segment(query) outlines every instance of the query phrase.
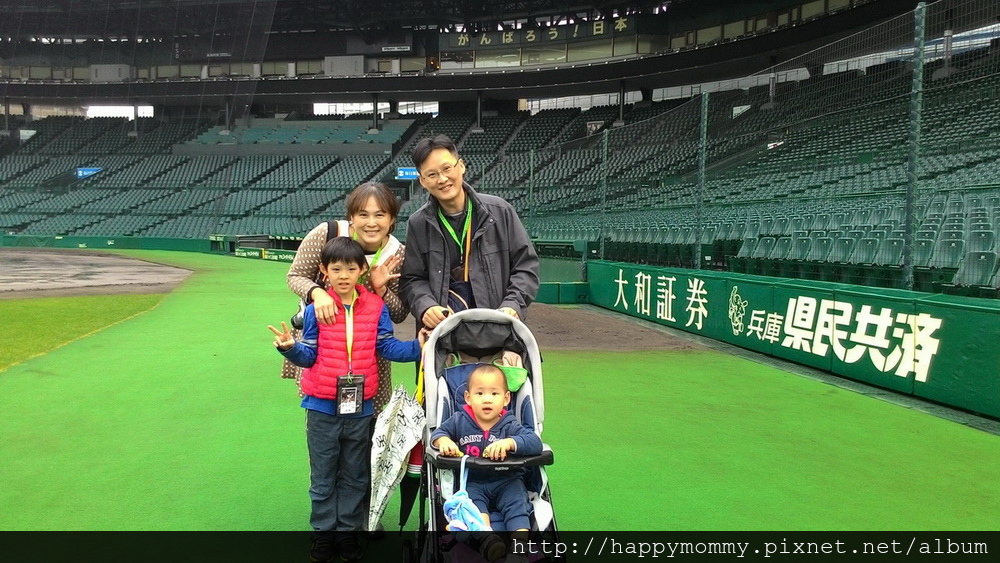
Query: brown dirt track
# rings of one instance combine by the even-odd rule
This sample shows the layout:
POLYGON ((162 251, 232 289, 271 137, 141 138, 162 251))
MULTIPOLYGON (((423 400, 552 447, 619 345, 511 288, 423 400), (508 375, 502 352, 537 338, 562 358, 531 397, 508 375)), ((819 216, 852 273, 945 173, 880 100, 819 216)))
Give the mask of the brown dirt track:
POLYGON ((0 299, 16 299, 34 297, 51 297, 85 295, 163 293, 171 291, 192 273, 188 270, 96 251, 25 248, 0 248, 0 299))
MULTIPOLYGON (((95 251, 15 248, 0 248, 0 300, 35 297, 168 292, 181 283, 191 272, 187 270, 95 251)), ((677 335, 626 319, 619 315, 588 305, 573 305, 557 306, 534 303, 529 309, 527 322, 541 349, 668 350, 698 349, 702 346, 677 335)), ((402 339, 413 338, 413 322, 408 319, 397 326, 397 336, 402 339)))

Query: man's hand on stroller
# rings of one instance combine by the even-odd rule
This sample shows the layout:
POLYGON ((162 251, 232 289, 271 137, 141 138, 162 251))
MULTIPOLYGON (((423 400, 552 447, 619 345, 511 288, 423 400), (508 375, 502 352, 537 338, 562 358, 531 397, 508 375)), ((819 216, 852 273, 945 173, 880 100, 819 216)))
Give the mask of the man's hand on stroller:
POLYGON ((427 309, 424 313, 421 319, 422 324, 429 329, 433 329, 453 312, 450 308, 441 306, 434 306, 427 309))
POLYGON ((520 318, 518 314, 513 308, 507 307, 503 307, 498 310, 501 312, 508 315, 520 320, 520 318))
POLYGON ((459 449, 457 444, 453 440, 446 436, 442 436, 436 440, 432 445, 437 448, 442 456, 455 457, 461 457, 462 453, 459 449))
POLYGON ((516 442, 511 438, 505 438, 489 444, 483 451, 483 457, 496 461, 503 461, 507 456, 508 452, 512 451, 516 451, 516 442))

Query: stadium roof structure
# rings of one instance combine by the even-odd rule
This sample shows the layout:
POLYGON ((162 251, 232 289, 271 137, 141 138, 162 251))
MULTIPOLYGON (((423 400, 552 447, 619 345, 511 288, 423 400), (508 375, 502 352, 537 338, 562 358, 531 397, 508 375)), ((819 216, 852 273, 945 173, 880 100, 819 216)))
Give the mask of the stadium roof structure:
MULTIPOLYGON (((235 30, 245 25, 248 18, 267 18, 273 31, 384 29, 388 27, 442 27, 453 24, 492 27, 517 19, 565 17, 585 13, 597 16, 628 12, 643 12, 678 4, 699 5, 695 0, 633 0, 629 1, 539 0, 498 1, 464 0, 116 0, 109 2, 96 2, 89 0, 14 0, 5 9, 9 17, 17 20, 16 30, 20 36, 61 36, 69 33, 78 37, 127 36, 136 34, 150 36, 217 33, 235 30)), ((764 5, 777 3, 755 0, 742 3, 764 5)), ((716 0, 701 0, 703 4, 719 3, 716 0)))
MULTIPOLYGON (((307 103, 322 102, 370 102, 374 93, 382 100, 436 101, 473 100, 480 96, 496 99, 540 98, 660 88, 743 77, 769 68, 876 23, 913 9, 917 0, 874 0, 811 22, 712 46, 669 53, 550 67, 500 69, 379 76, 302 78, 291 80, 250 79, 161 81, 117 83, 37 83, 30 81, 0 83, 0 94, 11 101, 96 101, 104 103, 203 103, 206 99, 249 96, 261 102, 307 103)), ((49 36, 56 37, 142 37, 193 34, 243 33, 248 39, 268 33, 342 28, 375 35, 400 26, 438 28, 452 24, 493 26, 514 18, 557 18, 584 11, 596 17, 603 12, 666 10, 667 17, 696 17, 700 14, 752 14, 787 6, 802 0, 755 0, 735 6, 723 0, 686 0, 617 2, 572 0, 531 0, 486 2, 467 0, 115 0, 100 2, 87 0, 13 0, 0 27, 0 38, 49 36)), ((827 61, 808 61, 819 68, 827 61)))

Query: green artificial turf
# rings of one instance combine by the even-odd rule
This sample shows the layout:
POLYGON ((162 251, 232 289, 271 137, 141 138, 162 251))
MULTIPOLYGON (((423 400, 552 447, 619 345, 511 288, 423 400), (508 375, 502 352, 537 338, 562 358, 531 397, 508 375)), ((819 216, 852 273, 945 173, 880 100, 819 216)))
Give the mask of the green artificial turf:
POLYGON ((80 297, 65 297, 0 300, 0 311, 5 331, 4 344, 0 349, 0 370, 39 354, 43 353, 154 307, 163 298, 163 294, 141 294, 137 295, 103 295, 80 297))
POLYGON ((549 352, 545 354, 546 439, 554 446, 557 463, 549 473, 561 523, 569 529, 710 530, 992 530, 1000 520, 999 437, 925 414, 729 355, 710 350, 673 352, 549 352), (563 490, 569 502, 560 502, 563 490))
MULTIPOLYGON (((554 448, 556 463, 548 469, 557 521, 564 530, 684 529, 691 530, 993 529, 1000 518, 1000 437, 716 351, 607 352, 596 346, 593 352, 543 351, 546 412, 544 440, 554 448)), ((296 302, 283 283, 288 264, 191 253, 132 251, 125 254, 193 269, 197 272, 153 309, 0 372, 0 507, 0 530, 308 530, 309 503, 303 416, 293 382, 279 379, 280 362, 266 326, 288 318, 296 302)), ((395 381, 412 387, 412 365, 396 365, 395 381)), ((394 499, 383 522, 394 530, 399 502, 394 499)))

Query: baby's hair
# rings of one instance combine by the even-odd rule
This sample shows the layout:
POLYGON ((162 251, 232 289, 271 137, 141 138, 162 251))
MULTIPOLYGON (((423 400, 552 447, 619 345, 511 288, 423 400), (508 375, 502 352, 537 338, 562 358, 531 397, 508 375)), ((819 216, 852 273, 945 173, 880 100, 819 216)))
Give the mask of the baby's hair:
POLYGON ((471 386, 473 377, 477 375, 495 374, 499 375, 504 391, 509 391, 509 389, 504 372, 496 366, 491 364, 481 364, 471 372, 468 379, 468 386, 471 386))
POLYGON ((359 243, 348 237, 333 237, 324 246, 320 256, 321 262, 324 266, 329 266, 337 262, 348 264, 355 263, 362 269, 367 268, 367 262, 364 250, 359 243))

